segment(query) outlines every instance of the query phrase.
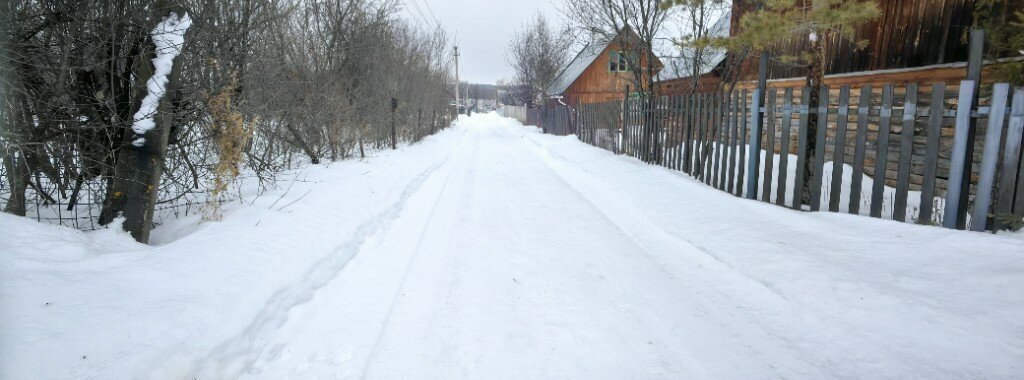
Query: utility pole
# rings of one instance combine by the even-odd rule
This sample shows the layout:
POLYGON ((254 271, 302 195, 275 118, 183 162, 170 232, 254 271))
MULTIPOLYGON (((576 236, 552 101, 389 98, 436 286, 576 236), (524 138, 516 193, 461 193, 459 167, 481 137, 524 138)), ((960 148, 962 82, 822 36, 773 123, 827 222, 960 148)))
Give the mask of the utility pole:
POLYGON ((456 81, 455 86, 455 105, 457 114, 461 114, 460 103, 460 91, 459 68, 459 57, 458 46, 454 46, 455 60, 455 77, 456 81))
POLYGON ((396 149, 397 143, 396 134, 395 117, 395 113, 398 107, 398 100, 392 96, 391 101, 391 115, 390 126, 391 144, 392 150, 396 149))

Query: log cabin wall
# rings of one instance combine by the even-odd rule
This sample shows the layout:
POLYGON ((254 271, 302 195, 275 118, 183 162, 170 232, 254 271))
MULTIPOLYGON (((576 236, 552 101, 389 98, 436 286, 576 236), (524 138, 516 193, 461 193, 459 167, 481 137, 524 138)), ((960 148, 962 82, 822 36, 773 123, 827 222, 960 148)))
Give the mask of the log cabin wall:
MULTIPOLYGON (((853 44, 835 37, 827 44, 826 74, 833 74, 918 67, 966 61, 968 49, 964 36, 974 22, 974 0, 877 0, 882 11, 879 18, 858 28, 853 40, 868 40, 867 48, 857 50, 853 44)), ((802 77, 806 75, 806 68, 773 60, 768 67, 769 78, 783 78, 802 77)), ((795 55, 807 48, 809 43, 807 38, 792 38, 772 51, 772 56, 795 55)), ((747 12, 755 8, 754 2, 747 0, 736 0, 733 5, 732 22, 733 30, 737 30, 740 18, 747 12)), ((744 62, 744 71, 747 77, 756 76, 757 56, 752 56, 744 62)), ((1004 0, 1002 6, 1009 11, 1003 16, 1007 18, 1011 10, 1024 8, 1024 0, 1004 0)), ((896 73, 887 82, 899 82, 920 81, 909 73, 896 73)), ((868 82, 850 82, 845 84, 857 85, 868 82)), ((939 74, 949 74, 940 70, 939 74)))

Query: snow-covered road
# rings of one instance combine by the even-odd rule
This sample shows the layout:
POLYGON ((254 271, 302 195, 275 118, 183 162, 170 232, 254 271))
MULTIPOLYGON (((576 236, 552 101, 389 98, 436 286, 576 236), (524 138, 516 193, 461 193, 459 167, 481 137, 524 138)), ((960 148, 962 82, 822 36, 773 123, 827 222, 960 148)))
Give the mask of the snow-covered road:
POLYGON ((570 137, 549 136, 494 114, 480 113, 420 145, 367 161, 315 171, 322 181, 287 214, 238 210, 219 226, 206 227, 156 249, 148 255, 176 253, 179 260, 200 260, 208 286, 227 285, 205 297, 201 286, 186 290, 147 287, 136 266, 186 272, 195 269, 152 262, 102 263, 139 282, 140 304, 124 301, 72 306, 67 312, 87 310, 78 326, 102 329, 121 320, 186 326, 192 333, 166 328, 135 341, 91 332, 47 330, 46 323, 75 323, 24 304, 67 292, 84 281, 87 291, 102 291, 101 274, 76 273, 100 260, 128 260, 139 252, 88 256, 52 268, 19 255, 4 262, 15 278, 4 281, 2 322, 0 378, 52 371, 27 358, 69 339, 86 348, 89 339, 114 339, 133 347, 111 348, 96 354, 99 365, 57 360, 62 369, 49 374, 83 377, 296 378, 833 378, 837 377, 1012 378, 1024 372, 1024 253, 1020 236, 962 232, 831 213, 802 213, 733 197, 677 173, 587 146, 570 137), (219 238, 247 240, 257 257, 186 255, 216 239, 202 239, 220 228, 219 238), (238 231, 255 217, 280 219, 279 235, 238 231), (187 309, 219 304, 225 316, 158 312, 161 301, 187 309), (298 257, 290 268, 271 255, 294 251, 298 257), (368 194, 342 194, 332 186, 371 189, 368 194), (7 330, 13 328, 42 329, 41 338, 7 330), (40 289, 39 274, 54 279, 57 288, 40 289), (344 216, 308 221, 315 210, 344 216), (216 268, 243 265, 237 273, 220 273, 216 268), (343 207, 360 207, 347 216, 343 207), (59 280, 70 271, 74 280, 59 280))

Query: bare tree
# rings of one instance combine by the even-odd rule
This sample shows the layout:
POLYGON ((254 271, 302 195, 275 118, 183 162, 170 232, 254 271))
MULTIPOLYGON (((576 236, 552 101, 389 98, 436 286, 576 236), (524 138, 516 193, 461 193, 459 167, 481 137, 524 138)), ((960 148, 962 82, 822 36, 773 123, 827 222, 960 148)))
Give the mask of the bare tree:
POLYGON ((538 13, 513 36, 506 50, 505 57, 507 63, 513 68, 516 84, 524 85, 528 91, 526 95, 527 105, 532 107, 540 99, 546 98, 545 90, 558 75, 567 58, 566 51, 571 42, 571 35, 569 29, 557 30, 552 28, 546 18, 542 14, 538 13))
POLYGON ((90 216, 84 227, 107 224, 120 215, 144 215, 131 228, 141 242, 154 222, 154 204, 180 205, 223 201, 224 190, 241 172, 256 176, 264 186, 273 186, 274 172, 296 165, 350 157, 368 148, 390 146, 400 141, 414 141, 448 124, 452 82, 449 38, 442 29, 420 30, 399 17, 398 3, 388 0, 296 1, 282 0, 12 0, 2 3, 0 32, 0 90, 0 148, 3 155, 1 197, 5 211, 24 216, 31 207, 38 213, 58 213, 61 208, 90 216), (162 127, 145 158, 130 143, 136 139, 130 128, 145 92, 144 87, 154 52, 150 31, 171 12, 193 16, 165 98, 154 117, 162 127), (389 128, 391 97, 399 101, 394 135, 389 128), (125 198, 141 197, 144 207, 127 211, 125 198))
MULTIPOLYGON (((562 10, 572 27, 579 31, 581 35, 589 35, 602 40, 615 42, 624 53, 628 69, 632 75, 632 87, 640 96, 643 109, 652 109, 659 92, 657 74, 660 69, 655 51, 655 43, 669 18, 671 8, 661 6, 664 0, 567 0, 562 3, 562 10)), ((657 119, 651 117, 644 117, 642 123, 642 158, 647 161, 658 161, 659 148, 657 119)))

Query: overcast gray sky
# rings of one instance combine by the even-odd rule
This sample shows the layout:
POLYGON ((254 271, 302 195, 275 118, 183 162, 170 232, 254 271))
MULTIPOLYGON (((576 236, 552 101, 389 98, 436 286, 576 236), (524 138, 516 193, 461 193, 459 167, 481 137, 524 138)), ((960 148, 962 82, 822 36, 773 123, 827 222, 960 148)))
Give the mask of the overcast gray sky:
POLYGON ((561 0, 403 0, 406 7, 406 17, 419 21, 423 25, 436 19, 443 27, 456 36, 460 50, 461 80, 476 83, 494 83, 499 79, 512 79, 512 74, 504 59, 505 46, 513 34, 534 14, 539 11, 545 14, 549 21, 560 25, 560 15, 556 9, 561 0))

